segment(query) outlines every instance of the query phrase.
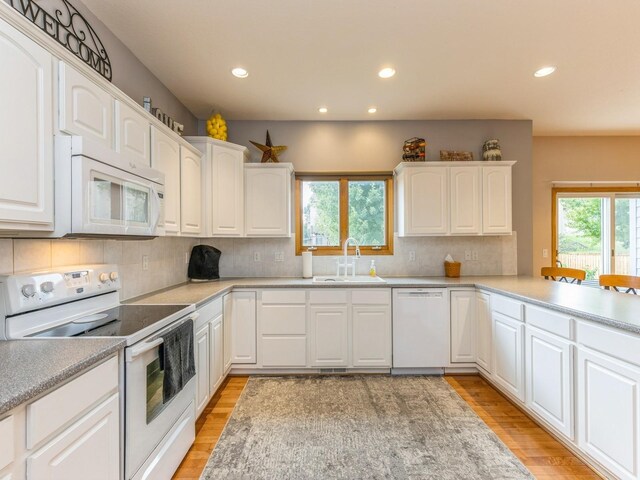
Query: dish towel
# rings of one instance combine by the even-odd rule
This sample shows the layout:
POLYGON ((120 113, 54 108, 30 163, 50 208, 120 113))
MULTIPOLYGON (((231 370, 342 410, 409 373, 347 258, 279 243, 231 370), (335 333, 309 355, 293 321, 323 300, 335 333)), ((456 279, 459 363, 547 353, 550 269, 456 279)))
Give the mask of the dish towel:
POLYGON ((164 371, 163 388, 163 403, 168 403, 174 396, 178 394, 195 374, 193 320, 190 319, 177 327, 162 335, 163 341, 159 348, 159 355, 161 367, 164 371))

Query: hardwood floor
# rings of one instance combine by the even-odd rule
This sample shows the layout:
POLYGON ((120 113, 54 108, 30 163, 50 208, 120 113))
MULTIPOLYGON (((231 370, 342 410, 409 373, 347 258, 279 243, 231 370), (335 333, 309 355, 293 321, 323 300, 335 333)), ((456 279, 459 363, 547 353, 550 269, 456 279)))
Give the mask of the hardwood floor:
MULTIPOLYGON (((580 480, 600 478, 578 458, 531 420, 479 376, 475 375, 445 376, 448 382, 535 476, 539 480, 560 480, 569 479, 580 480)), ((173 477, 176 480, 194 480, 199 478, 214 447, 248 379, 245 375, 228 378, 220 388, 199 419, 196 426, 196 440, 173 477)))

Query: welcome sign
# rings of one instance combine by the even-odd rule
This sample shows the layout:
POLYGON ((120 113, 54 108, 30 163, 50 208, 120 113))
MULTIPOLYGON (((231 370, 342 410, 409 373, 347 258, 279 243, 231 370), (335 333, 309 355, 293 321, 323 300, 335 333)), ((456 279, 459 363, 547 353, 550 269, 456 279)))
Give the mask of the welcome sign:
POLYGON ((11 0, 12 7, 67 49, 108 80, 112 80, 112 69, 110 60, 104 46, 95 31, 77 9, 66 0, 47 0, 48 11, 42 6, 44 2, 38 3, 34 0, 11 0))

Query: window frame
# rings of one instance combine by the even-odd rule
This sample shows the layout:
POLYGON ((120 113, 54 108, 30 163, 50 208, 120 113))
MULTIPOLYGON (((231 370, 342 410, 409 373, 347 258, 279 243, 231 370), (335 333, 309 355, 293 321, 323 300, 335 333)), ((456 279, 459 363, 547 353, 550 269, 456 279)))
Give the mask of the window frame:
MULTIPOLYGON (((296 255, 300 255, 304 251, 312 251, 314 255, 325 256, 337 256, 342 255, 344 242, 348 237, 348 205, 349 201, 348 194, 348 187, 349 181, 385 181, 385 246, 360 246, 361 255, 393 255, 394 227, 394 191, 393 174, 389 172, 376 172, 374 173, 295 173, 295 219, 296 255), (316 246, 310 247, 302 245, 302 227, 303 223, 302 214, 302 185, 304 181, 339 181, 340 246, 316 246)), ((355 246, 351 245, 347 248, 349 254, 355 254, 355 246)))

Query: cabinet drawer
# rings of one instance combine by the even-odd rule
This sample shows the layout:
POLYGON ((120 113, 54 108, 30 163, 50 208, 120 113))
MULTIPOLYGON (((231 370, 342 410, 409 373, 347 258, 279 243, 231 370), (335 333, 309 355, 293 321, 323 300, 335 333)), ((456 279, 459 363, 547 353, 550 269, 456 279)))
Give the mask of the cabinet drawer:
POLYGON ((12 463, 15 455, 14 448, 14 444, 15 440, 14 435, 14 416, 10 416, 0 421, 0 470, 12 463))
POLYGON ((526 305, 526 323, 569 340, 574 340, 574 320, 570 317, 547 309, 529 305, 526 305))
POLYGON ((299 335, 304 335, 306 332, 306 305, 263 305, 260 310, 260 316, 261 330, 262 334, 299 335))
POLYGON ((358 304, 369 305, 373 304, 380 305, 386 305, 390 304, 390 289, 357 289, 352 291, 352 304, 358 304))
POLYGON ((306 348, 307 342, 306 336, 299 337, 262 337, 262 367, 305 367, 307 362, 306 348))
POLYGON ((640 337, 635 335, 617 331, 612 328, 591 323, 585 322, 578 322, 577 327, 577 342, 592 349, 638 366, 640 366, 640 337))
POLYGON ((209 321, 213 318, 221 314, 223 310, 222 300, 223 299, 219 297, 208 303, 198 308, 198 311, 205 320, 205 323, 209 321))
POLYGON ((27 406, 27 448, 32 448, 69 422, 83 414, 88 409, 110 393, 118 390, 118 362, 117 357, 113 357, 95 368, 59 388, 27 406))
POLYGON ((306 290, 266 290, 262 292, 262 304, 306 304, 306 290))
POLYGON ((345 290, 323 289, 319 289, 310 291, 310 304, 347 304, 347 296, 348 292, 345 290))
POLYGON ((523 322, 523 313, 524 305, 523 303, 513 299, 499 295, 491 294, 491 307, 492 311, 496 311, 510 317, 523 322))

